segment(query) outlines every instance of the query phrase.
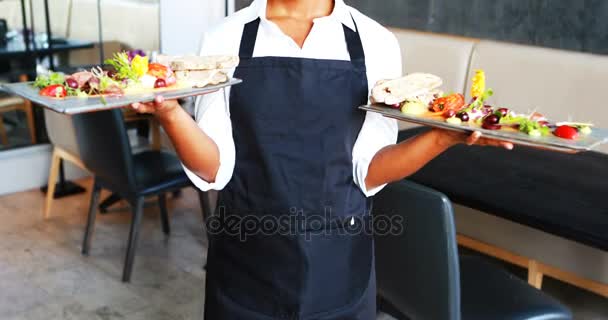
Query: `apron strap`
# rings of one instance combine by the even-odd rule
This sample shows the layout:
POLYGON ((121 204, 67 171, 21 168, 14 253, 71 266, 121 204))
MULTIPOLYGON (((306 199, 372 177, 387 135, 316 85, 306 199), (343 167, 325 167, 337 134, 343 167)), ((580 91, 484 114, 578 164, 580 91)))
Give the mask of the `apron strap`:
MULTIPOLYGON (((357 25, 351 13, 352 20, 355 27, 355 31, 351 30, 350 28, 343 24, 345 39, 351 60, 353 64, 359 67, 365 67, 365 56, 362 43, 357 25)), ((258 16, 258 18, 246 24, 244 27, 240 45, 239 54, 239 58, 252 58, 258 33, 259 25, 261 20, 258 16)))
POLYGON ((365 56, 363 47, 358 28, 353 16, 351 13, 351 18, 355 27, 355 31, 343 24, 343 26, 347 47, 353 64, 360 67, 365 67, 365 56))
POLYGON ((258 16, 258 18, 246 24, 244 28, 241 40, 239 52, 239 58, 252 58, 254 50, 258 32, 259 26, 261 20, 258 16))

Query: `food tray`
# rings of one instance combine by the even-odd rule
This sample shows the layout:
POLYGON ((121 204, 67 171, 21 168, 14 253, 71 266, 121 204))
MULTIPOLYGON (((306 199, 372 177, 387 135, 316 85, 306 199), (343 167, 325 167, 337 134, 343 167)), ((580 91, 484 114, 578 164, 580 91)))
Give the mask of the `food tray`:
POLYGON ((60 99, 41 96, 38 89, 32 86, 32 82, 27 82, 7 84, 2 84, 1 88, 11 93, 19 96, 57 112, 67 114, 77 114, 125 107, 137 102, 150 102, 154 100, 156 96, 161 95, 166 99, 177 99, 206 94, 220 89, 241 83, 242 80, 234 78, 227 82, 216 85, 212 85, 202 88, 183 88, 171 90, 172 89, 142 93, 128 94, 120 96, 93 96, 85 98, 73 97, 60 98, 60 99))
POLYGON ((403 121, 433 127, 462 132, 470 132, 479 131, 486 137, 509 142, 520 145, 565 152, 572 152, 589 151, 596 148, 600 145, 608 142, 608 129, 593 128, 592 133, 586 136, 581 135, 575 140, 568 140, 553 136, 534 137, 524 133, 516 131, 496 130, 488 130, 474 124, 464 123, 460 125, 451 124, 439 119, 435 119, 428 117, 403 114, 400 110, 381 105, 367 105, 359 107, 360 109, 381 114, 386 117, 392 118, 403 121))

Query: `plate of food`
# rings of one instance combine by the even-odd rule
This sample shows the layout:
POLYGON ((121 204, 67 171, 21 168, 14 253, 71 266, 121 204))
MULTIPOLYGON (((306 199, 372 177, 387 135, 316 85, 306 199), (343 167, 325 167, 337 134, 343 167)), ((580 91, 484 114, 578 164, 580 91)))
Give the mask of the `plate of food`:
POLYGON ((52 72, 38 76, 35 81, 1 85, 5 90, 60 113, 74 114, 125 107, 137 102, 151 102, 158 95, 162 95, 167 99, 178 99, 205 94, 240 83, 240 79, 228 78, 227 71, 237 66, 239 62, 238 57, 228 56, 158 56, 155 62, 150 62, 147 57, 140 55, 131 56, 124 51, 105 61, 104 67, 95 67, 90 70, 67 74, 52 72))
POLYGON ((517 144, 565 152, 589 151, 608 141, 608 130, 596 128, 590 122, 558 121, 551 121, 538 112, 522 113, 503 106, 494 108, 491 104, 492 89, 486 88, 486 78, 483 70, 477 70, 472 83, 471 94, 473 98, 468 102, 461 93, 445 94, 440 90, 442 79, 432 74, 414 73, 398 79, 379 82, 372 90, 371 105, 361 106, 363 110, 374 112, 402 121, 433 127, 464 132, 480 131, 484 136, 517 144))

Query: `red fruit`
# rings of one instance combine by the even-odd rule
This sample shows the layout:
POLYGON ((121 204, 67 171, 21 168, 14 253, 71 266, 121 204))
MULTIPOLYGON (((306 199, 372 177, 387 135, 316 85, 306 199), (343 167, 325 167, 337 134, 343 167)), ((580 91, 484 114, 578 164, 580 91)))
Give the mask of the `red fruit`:
POLYGON ((161 79, 165 79, 171 75, 172 73, 169 68, 164 65, 157 63, 150 63, 148 67, 148 69, 147 74, 148 74, 161 79))
POLYGON ((73 89, 77 89, 79 88, 79 84, 78 83, 75 79, 71 78, 67 78, 66 80, 66 84, 69 88, 73 89))
POLYGON ((445 118, 450 118, 455 116, 456 115, 456 111, 452 109, 449 109, 447 110, 443 113, 443 115, 445 118))
POLYGON ((67 95, 67 91, 63 85, 56 84, 58 85, 51 85, 44 88, 39 92, 40 95, 49 97, 58 98, 62 98, 66 96, 67 95))
POLYGON ((156 88, 163 88, 167 86, 166 81, 164 79, 160 79, 160 78, 156 80, 154 86, 156 88))
POLYGON ((489 130, 499 130, 503 127, 501 125, 495 124, 485 123, 485 121, 482 125, 482 128, 489 130))
POLYGON ((572 140, 577 138, 578 136, 578 130, 575 128, 570 126, 564 125, 559 127, 554 131, 554 135, 561 138, 568 139, 572 140))

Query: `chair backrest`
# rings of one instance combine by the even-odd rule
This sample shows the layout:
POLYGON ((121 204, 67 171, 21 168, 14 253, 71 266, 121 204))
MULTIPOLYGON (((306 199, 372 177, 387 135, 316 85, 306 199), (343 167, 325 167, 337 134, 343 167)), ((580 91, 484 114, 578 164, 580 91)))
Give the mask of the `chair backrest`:
POLYGON ((378 294, 401 313, 411 319, 427 319, 460 320, 460 280, 458 254, 451 202, 444 194, 405 180, 389 185, 374 198, 373 214, 375 219, 380 219, 381 216, 390 218, 391 223, 396 223, 396 219, 402 219, 404 227, 402 232, 382 235, 377 227, 375 239, 378 294))
POLYGON ((136 182, 131 148, 121 110, 119 109, 110 110, 74 115, 72 118, 81 158, 85 166, 95 175, 96 179, 107 187, 111 187, 114 192, 129 194, 136 188, 136 182))
POLYGON ((62 149, 68 152, 74 156, 80 158, 80 154, 73 123, 71 116, 55 112, 45 108, 44 111, 45 123, 48 136, 50 141, 53 145, 62 149))

